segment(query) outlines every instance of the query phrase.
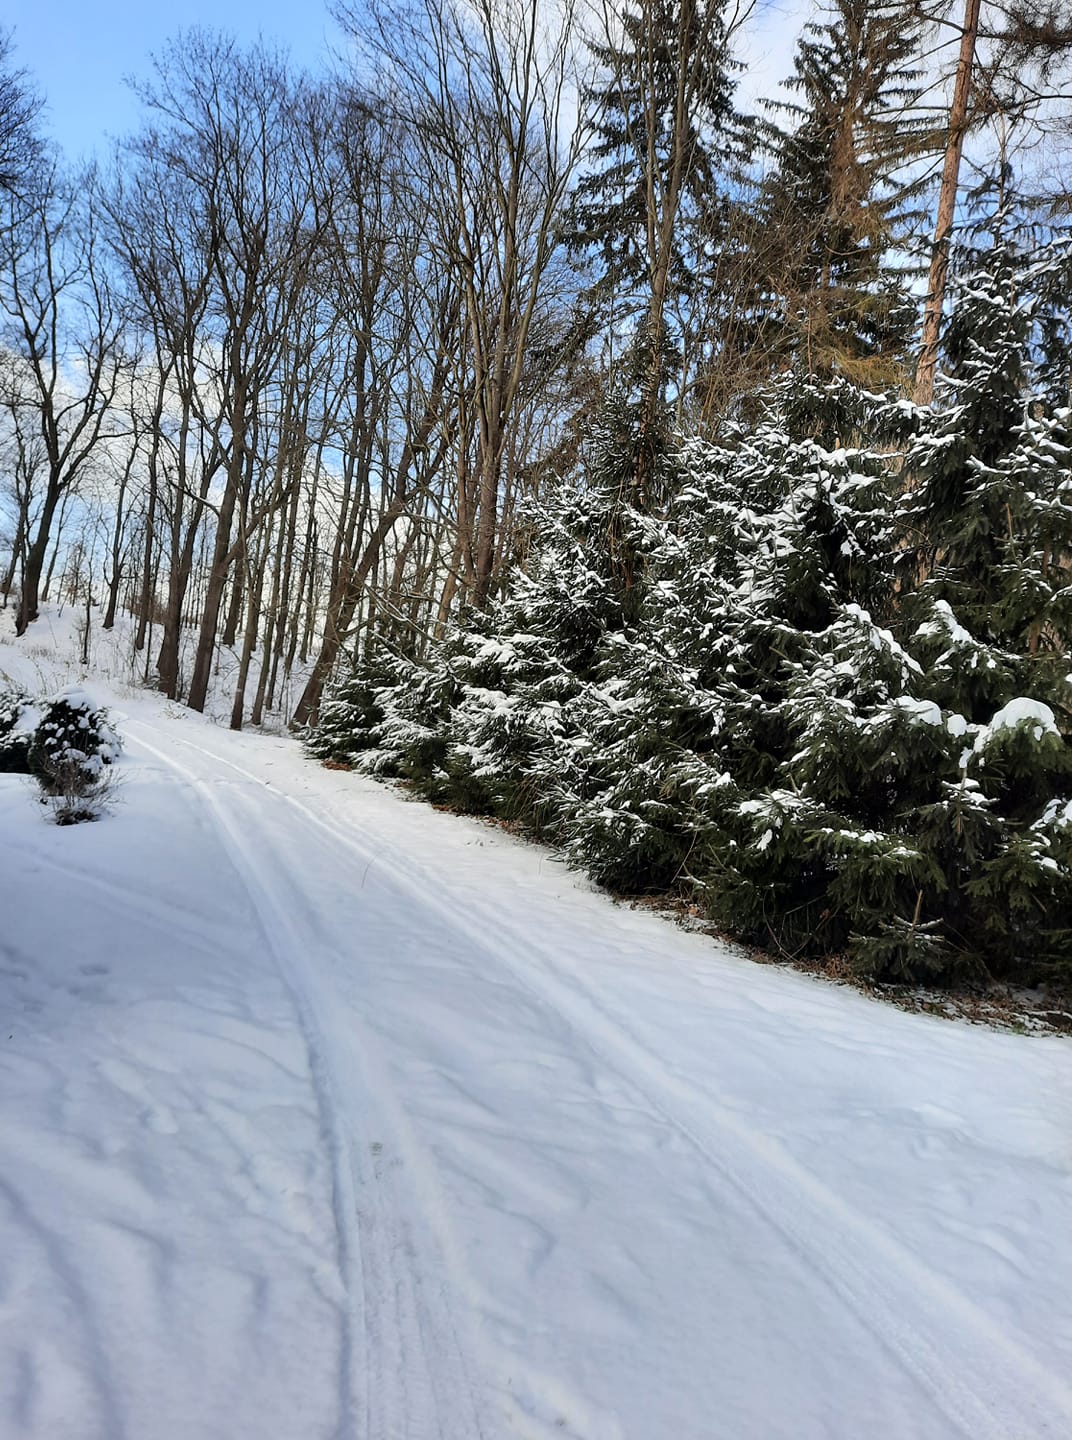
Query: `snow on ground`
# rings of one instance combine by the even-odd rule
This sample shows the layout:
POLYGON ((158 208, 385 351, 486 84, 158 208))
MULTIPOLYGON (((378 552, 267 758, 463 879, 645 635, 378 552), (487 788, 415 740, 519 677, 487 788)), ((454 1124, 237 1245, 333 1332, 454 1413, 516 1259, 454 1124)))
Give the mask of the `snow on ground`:
MULTIPOLYGON (((72 683, 104 682, 124 693, 136 692, 155 675, 154 665, 159 652, 160 626, 151 630, 147 646, 140 653, 134 649, 135 620, 121 610, 111 631, 102 629, 103 610, 97 605, 90 609, 88 642, 85 635, 86 613, 83 605, 47 605, 12 653, 23 683, 38 693, 50 694, 72 683), (80 660, 84 648, 89 661, 80 660)), ((241 650, 217 643, 206 713, 214 720, 229 724, 241 650)), ((275 710, 266 713, 264 730, 282 731, 305 685, 310 666, 297 661, 290 681, 279 678, 275 710)), ((197 638, 195 629, 183 628, 180 643, 180 673, 189 680, 197 638)), ((245 717, 249 716, 260 674, 260 649, 252 657, 246 690, 245 717)), ((14 640, 15 612, 12 604, 0 612, 0 647, 14 640)), ((0 655, 0 680, 6 662, 0 655)))
MULTIPOLYGON (((1072 1046, 915 1017, 801 975, 756 965, 654 917, 613 906, 541 850, 404 800, 364 778, 316 768, 289 739, 235 735, 145 693, 112 693, 126 741, 120 805, 99 825, 49 827, 25 780, 0 775, 0 1435, 5 1440, 553 1440, 1023 1440, 1072 1434, 1072 1046)), ((33 683, 30 637, 0 648, 0 668, 33 683)))

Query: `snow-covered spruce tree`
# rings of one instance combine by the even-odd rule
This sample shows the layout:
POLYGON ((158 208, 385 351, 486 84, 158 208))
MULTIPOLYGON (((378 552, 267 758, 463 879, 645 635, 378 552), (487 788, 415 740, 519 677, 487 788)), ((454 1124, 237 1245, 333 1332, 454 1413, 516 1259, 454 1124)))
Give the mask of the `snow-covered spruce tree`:
POLYGON ((601 487, 580 493, 563 488, 545 502, 538 517, 542 537, 527 573, 518 575, 505 599, 483 618, 484 625, 456 638, 451 669, 458 688, 447 761, 455 803, 480 796, 487 811, 561 838, 561 822, 570 805, 564 800, 583 780, 583 756, 578 752, 574 710, 578 695, 589 680, 606 631, 621 625, 623 588, 610 563, 609 545, 622 538, 613 500, 601 487))
POLYGON ((1041 339, 1052 355, 1056 317, 1066 317, 1072 266, 1067 242, 1030 255, 1019 248, 1005 216, 999 215, 956 290, 942 403, 909 455, 910 488, 902 509, 907 542, 902 565, 909 586, 904 605, 907 640, 925 671, 927 697, 941 708, 947 733, 942 791, 918 810, 918 831, 941 871, 941 885, 921 888, 919 915, 940 927, 949 945, 988 973, 1072 977, 1072 688, 1068 650, 1072 639, 1072 434, 1065 396, 1054 396, 1049 375, 1036 369, 1041 339))
MULTIPOLYGON (((800 747, 800 726, 810 706, 794 714, 790 699, 804 677, 843 666, 842 690, 853 690, 852 666, 837 650, 856 639, 856 630, 878 631, 860 604, 888 604, 892 585, 891 497, 894 482, 888 449, 845 445, 865 424, 876 430, 881 401, 843 382, 821 385, 798 376, 778 384, 753 434, 736 436, 718 450, 695 442, 684 447, 678 460, 684 477, 659 546, 653 548, 644 609, 635 635, 617 638, 604 660, 602 714, 590 706, 590 769, 604 778, 577 815, 569 848, 587 869, 620 888, 662 888, 674 882, 699 891, 712 918, 725 928, 782 949, 829 948, 846 934, 828 925, 831 861, 817 851, 809 827, 826 824, 841 787, 833 768, 834 795, 805 795, 785 771, 800 747)), ((840 724, 841 706, 833 705, 827 716, 840 724)))
POLYGON ((668 408, 663 397, 670 350, 665 335, 656 342, 640 328, 586 454, 587 484, 556 486, 532 515, 536 539, 527 572, 517 575, 507 597, 448 646, 452 677, 458 685, 445 770, 451 776, 451 802, 472 808, 476 797, 485 809, 566 843, 573 836, 578 810, 590 794, 594 778, 589 762, 588 710, 606 694, 601 684, 606 652, 635 630, 650 578, 650 555, 672 490, 668 408))
MULTIPOLYGON (((929 863, 901 819, 917 777, 932 770, 930 712, 916 689, 919 668, 888 627, 896 615, 893 582, 895 536, 890 517, 900 480, 896 446, 907 417, 904 410, 843 382, 820 386, 801 377, 782 385, 773 414, 748 448, 749 491, 762 501, 723 604, 719 649, 724 655, 725 714, 717 747, 727 781, 712 793, 716 827, 703 878, 708 912, 717 923, 785 953, 830 953, 848 948, 870 973, 891 969, 857 953, 857 941, 911 908, 929 863)), ((932 938, 917 927, 895 970, 931 969, 932 938)))
POLYGON ((403 778, 430 801, 452 804, 458 810, 482 813, 490 809, 482 785, 469 774, 469 767, 452 752, 456 712, 465 692, 458 673, 468 673, 490 621, 486 611, 467 612, 463 624, 452 630, 422 663, 399 661, 393 682, 374 691, 381 718, 371 733, 372 745, 357 763, 372 773, 403 778))
POLYGON ((377 698, 379 692, 398 682, 411 663, 379 647, 371 647, 359 663, 335 685, 320 707, 316 725, 305 733, 304 742, 307 752, 322 762, 345 766, 353 766, 360 755, 372 745, 376 727, 383 721, 383 710, 377 698))
POLYGON ((734 188, 730 178, 752 154, 751 123, 733 107, 733 93, 739 68, 730 55, 731 10, 717 0, 632 0, 617 12, 612 34, 589 43, 597 69, 585 89, 584 99, 595 118, 589 168, 575 186, 567 222, 570 247, 591 258, 596 277, 587 299, 613 325, 649 311, 654 282, 661 292, 686 300, 708 281, 705 256, 725 234, 734 188), (661 282, 655 277, 661 262, 667 267, 661 282))

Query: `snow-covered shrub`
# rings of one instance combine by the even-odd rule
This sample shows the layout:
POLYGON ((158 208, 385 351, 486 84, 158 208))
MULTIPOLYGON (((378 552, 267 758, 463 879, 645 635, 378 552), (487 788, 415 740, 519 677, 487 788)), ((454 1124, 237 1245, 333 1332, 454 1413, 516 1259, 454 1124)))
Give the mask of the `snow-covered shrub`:
POLYGON ((48 701, 36 701, 19 688, 9 685, 0 690, 0 772, 33 774, 42 789, 42 803, 47 805, 57 823, 65 825, 98 818, 115 794, 117 779, 110 767, 122 748, 119 738, 105 711, 79 689, 68 689, 48 701))
POLYGON ((104 709, 97 706, 85 692, 73 688, 62 692, 44 705, 29 746, 29 766, 46 794, 70 794, 81 782, 88 791, 102 780, 105 771, 120 754, 121 742, 104 709))
POLYGON ((360 767, 376 774, 410 779, 429 799, 440 800, 445 774, 443 767, 449 745, 449 719, 458 691, 450 670, 451 650, 445 644, 437 650, 427 665, 399 659, 393 679, 375 691, 375 700, 382 716, 368 733, 370 743, 356 761, 360 767))
POLYGON ((579 739, 586 696, 598 677, 599 657, 607 636, 623 624, 623 585, 608 538, 612 516, 622 549, 633 547, 628 532, 630 511, 614 517, 613 494, 597 477, 589 491, 562 490, 550 493, 539 512, 542 543, 528 574, 518 576, 508 595, 443 647, 455 692, 446 732, 449 743, 443 765, 449 801, 523 823, 535 832, 565 840, 580 796, 590 788, 583 743, 579 739))
POLYGON ((22 689, 6 683, 0 689, 0 773, 29 773, 29 746, 38 713, 30 697, 22 689))
POLYGON ((65 826, 98 820, 116 800, 119 786, 119 776, 110 768, 102 768, 95 777, 89 777, 81 761, 70 758, 53 767, 48 785, 41 798, 57 825, 65 826))

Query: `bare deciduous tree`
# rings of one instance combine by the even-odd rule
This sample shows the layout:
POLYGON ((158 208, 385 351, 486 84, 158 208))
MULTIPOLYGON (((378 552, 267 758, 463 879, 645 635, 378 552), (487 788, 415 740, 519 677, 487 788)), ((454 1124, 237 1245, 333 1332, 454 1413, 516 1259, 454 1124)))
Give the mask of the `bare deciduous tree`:
POLYGON ((17 628, 20 635, 37 616, 42 578, 57 508, 79 481, 108 425, 110 408, 124 364, 121 345, 122 318, 101 252, 91 176, 64 177, 54 165, 22 196, 8 196, 7 223, 0 228, 0 307, 6 319, 4 337, 21 362, 19 395, 7 403, 29 405, 44 453, 40 505, 32 535, 26 535, 17 628))

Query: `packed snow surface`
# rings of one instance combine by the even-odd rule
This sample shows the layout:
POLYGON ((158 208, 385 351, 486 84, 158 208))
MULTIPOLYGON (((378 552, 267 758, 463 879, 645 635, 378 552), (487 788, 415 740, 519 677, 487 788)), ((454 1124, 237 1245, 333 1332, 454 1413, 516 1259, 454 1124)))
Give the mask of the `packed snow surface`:
MULTIPOLYGON (((152 696, 112 696, 124 738, 121 804, 98 825, 50 827, 25 780, 0 775, 0 1432, 4 1440, 559 1440, 1029 1440, 1072 1433, 1072 1046, 907 1015, 845 990, 752 962, 594 893, 545 852, 411 803, 363 778, 314 767, 291 740, 233 735, 152 696)), ((0 670, 21 658, 0 646, 0 670)))

